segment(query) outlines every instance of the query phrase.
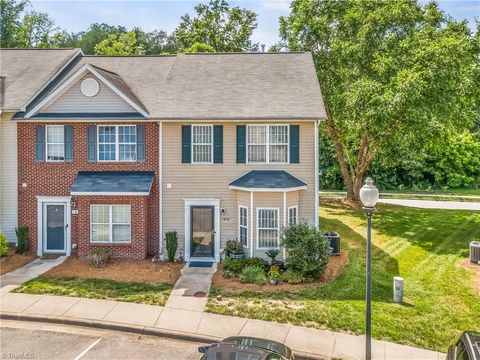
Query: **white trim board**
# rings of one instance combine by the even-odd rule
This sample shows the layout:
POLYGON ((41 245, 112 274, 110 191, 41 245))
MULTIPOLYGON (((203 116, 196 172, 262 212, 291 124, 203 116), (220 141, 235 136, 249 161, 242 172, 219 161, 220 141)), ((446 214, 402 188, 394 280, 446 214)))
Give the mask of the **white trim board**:
POLYGON ((29 118, 36 114, 60 96, 67 90, 77 82, 85 73, 90 72, 101 81, 121 98, 125 101, 137 111, 145 117, 148 118, 149 114, 141 107, 133 101, 116 87, 109 81, 98 72, 93 66, 89 64, 85 64, 72 75, 65 81, 56 88, 46 97, 40 102, 32 109, 26 113, 24 117, 29 118))
POLYGON ((184 237, 185 261, 190 261, 191 229, 191 223, 190 210, 191 206, 214 206, 214 260, 219 263, 220 259, 220 241, 221 237, 220 230, 220 199, 184 199, 184 211, 185 215, 184 222, 184 237))
POLYGON ((246 187, 232 186, 230 184, 229 189, 231 189, 250 192, 279 192, 281 193, 307 189, 307 186, 303 186, 287 188, 248 188, 246 187))
POLYGON ((87 195, 96 196, 149 196, 151 192, 77 192, 73 191, 72 190, 71 195, 84 195, 89 196, 87 195))

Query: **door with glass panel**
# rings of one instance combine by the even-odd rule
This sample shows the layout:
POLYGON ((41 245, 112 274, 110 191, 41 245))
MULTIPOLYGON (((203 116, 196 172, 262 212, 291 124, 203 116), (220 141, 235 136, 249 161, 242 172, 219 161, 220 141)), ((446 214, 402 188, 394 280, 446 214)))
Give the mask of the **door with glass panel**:
POLYGON ((214 206, 191 206, 191 257, 214 257, 214 206))
POLYGON ((43 211, 44 215, 43 237, 44 239, 44 252, 57 253, 62 253, 66 252, 66 231, 67 227, 66 218, 66 204, 56 203, 45 203, 43 211))

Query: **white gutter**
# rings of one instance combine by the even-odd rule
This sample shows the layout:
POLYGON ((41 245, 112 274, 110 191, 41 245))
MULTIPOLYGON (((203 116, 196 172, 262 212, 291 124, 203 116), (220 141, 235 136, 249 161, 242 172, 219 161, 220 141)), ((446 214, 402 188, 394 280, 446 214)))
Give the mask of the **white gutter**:
POLYGON ((314 146, 315 150, 315 157, 314 155, 315 161, 315 192, 314 196, 315 196, 314 200, 315 212, 314 210, 315 218, 315 226, 318 227, 319 225, 319 150, 318 141, 319 131, 318 126, 319 128, 320 121, 316 121, 315 124, 314 136, 315 142, 314 146))
POLYGON ((163 123, 159 121, 159 256, 163 251, 163 156, 162 158, 163 152, 163 123))

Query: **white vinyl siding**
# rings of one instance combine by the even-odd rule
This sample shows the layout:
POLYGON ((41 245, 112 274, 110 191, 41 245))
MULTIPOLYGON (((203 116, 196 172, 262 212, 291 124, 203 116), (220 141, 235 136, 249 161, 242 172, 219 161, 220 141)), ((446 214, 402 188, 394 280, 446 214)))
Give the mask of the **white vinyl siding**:
POLYGON ((130 242, 131 218, 131 210, 130 205, 91 205, 91 218, 90 222, 91 236, 91 242, 94 243, 106 243, 104 242, 117 243, 130 242))
POLYGON ((117 126, 109 125, 103 126, 98 126, 98 137, 97 154, 99 162, 132 162, 136 161, 136 153, 137 147, 136 140, 136 126, 134 125, 117 126))
POLYGON ((209 125, 192 125, 192 163, 212 163, 213 159, 213 126, 209 125))
POLYGON ((247 163, 288 163, 289 159, 289 125, 247 125, 247 163))
POLYGON ((248 247, 248 232, 249 234, 248 225, 248 208, 243 206, 239 206, 239 227, 238 240, 246 247, 248 247))
POLYGON ((98 80, 100 87, 99 93, 91 98, 83 95, 80 88, 83 79, 95 77, 90 74, 87 74, 77 81, 73 86, 51 103, 44 109, 40 112, 49 113, 132 113, 137 112, 134 108, 106 85, 102 81, 98 80))
POLYGON ((47 125, 46 128, 46 162, 64 162, 65 158, 64 132, 64 125, 47 125))
POLYGON ((257 249, 275 249, 279 247, 279 209, 275 208, 257 208, 257 249))
POLYGON ((293 206, 288 208, 288 225, 293 225, 297 224, 298 214, 298 206, 293 206))
POLYGON ((17 243, 15 229, 18 225, 18 174, 17 129, 17 122, 10 120, 14 113, 5 113, 0 116, 0 231, 6 235, 8 242, 17 243))

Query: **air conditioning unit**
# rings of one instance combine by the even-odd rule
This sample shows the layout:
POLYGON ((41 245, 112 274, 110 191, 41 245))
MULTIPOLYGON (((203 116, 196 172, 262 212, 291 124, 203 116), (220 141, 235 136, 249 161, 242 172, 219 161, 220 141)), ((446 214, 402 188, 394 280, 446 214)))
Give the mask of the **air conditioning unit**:
POLYGON ((480 241, 474 241, 470 242, 470 261, 472 262, 480 265, 480 241))

